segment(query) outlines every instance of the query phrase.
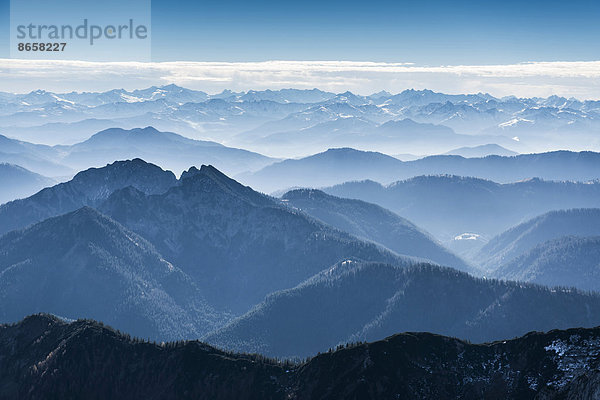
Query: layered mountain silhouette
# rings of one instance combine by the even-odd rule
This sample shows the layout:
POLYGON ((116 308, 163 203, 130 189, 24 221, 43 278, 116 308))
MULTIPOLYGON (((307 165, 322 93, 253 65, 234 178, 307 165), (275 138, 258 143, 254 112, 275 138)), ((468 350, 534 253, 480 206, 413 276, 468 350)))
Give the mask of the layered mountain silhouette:
POLYGON ((443 152, 462 146, 471 146, 494 143, 521 151, 545 151, 558 148, 598 148, 598 101, 582 101, 554 96, 546 98, 496 98, 487 94, 472 94, 452 95, 424 90, 407 90, 397 94, 381 92, 366 96, 346 92, 337 94, 317 90, 297 90, 293 89, 234 92, 227 90, 213 95, 169 85, 132 91, 117 89, 99 93, 54 93, 38 90, 25 94, 0 93, 3 112, 0 116, 0 129, 4 134, 38 143, 65 144, 83 140, 104 127, 134 128, 150 124, 161 130, 176 131, 189 137, 218 138, 232 139, 230 145, 237 147, 248 143, 248 138, 257 140, 280 132, 282 137, 292 132, 294 140, 279 143, 280 151, 294 157, 305 154, 306 146, 297 146, 304 136, 322 143, 335 143, 331 147, 349 146, 381 151, 390 148, 393 153, 410 152, 423 149, 427 152, 443 152), (375 138, 385 138, 389 143, 368 142, 369 135, 375 138), (393 133, 386 138, 387 123, 393 133), (405 142, 395 142, 394 137, 401 137, 405 142), (322 130, 321 136, 310 133, 322 130))
POLYGON ((340 399, 422 398, 427 399, 454 398, 468 399, 495 398, 525 398, 566 399, 582 397, 593 398, 600 388, 598 373, 598 354, 600 350, 600 332, 596 329, 574 329, 544 333, 531 333, 521 338, 489 344, 476 345, 452 338, 424 333, 407 333, 395 335, 378 342, 350 345, 297 364, 279 362, 261 357, 227 353, 198 342, 156 344, 141 342, 94 321, 84 320, 68 323, 47 315, 34 315, 17 324, 0 326, 0 354, 6 362, 0 363, 0 398, 37 399, 51 393, 61 398, 82 398, 211 399, 340 399))
POLYGON ((58 152, 54 149, 48 146, 33 144, 13 139, 0 135, 0 163, 5 163, 18 165, 35 173, 51 177, 68 176, 72 176, 74 170, 62 164, 58 161, 59 156, 58 152))
POLYGON ((95 134, 86 141, 67 147, 61 147, 68 153, 60 162, 79 169, 97 165, 102 165, 123 159, 140 158, 179 173, 200 161, 216 165, 229 173, 238 173, 244 171, 259 169, 275 161, 259 154, 239 149, 227 147, 215 142, 194 140, 169 132, 161 132, 152 127, 127 130, 116 128, 108 129, 95 134))
POLYGON ((443 175, 445 176, 421 176, 384 186, 373 181, 351 182, 323 189, 327 193, 341 197, 358 199, 380 205, 406 218, 430 232, 445 243, 464 233, 479 234, 489 239, 516 225, 541 214, 557 209, 586 208, 600 207, 600 183, 553 182, 534 179, 508 184, 500 184, 482 179, 443 175))
MULTIPOLYGON (((42 175, 60 178, 73 175, 74 171, 104 165, 120 159, 141 158, 179 173, 189 166, 200 162, 213 165, 258 190, 271 192, 297 186, 318 188, 350 181, 368 179, 386 183, 421 175, 440 174, 450 174, 462 176, 472 176, 504 183, 537 177, 550 180, 565 180, 586 181, 598 178, 600 170, 600 159, 598 153, 559 151, 511 156, 490 155, 485 157, 465 158, 459 155, 437 155, 404 162, 377 152, 362 151, 351 148, 352 143, 341 142, 336 145, 331 144, 318 148, 338 147, 307 157, 282 161, 236 147, 235 141, 225 140, 224 136, 209 136, 209 140, 198 140, 149 127, 127 129, 115 127, 102 130, 84 141, 69 145, 46 146, 28 143, 0 136, 0 162, 16 164, 42 175), (318 175, 308 174, 304 171, 319 171, 318 175), (216 142, 227 142, 228 147, 216 142)), ((460 154, 472 156, 479 152, 483 155, 494 151, 474 148, 475 153, 460 148, 460 154)), ((157 122, 144 116, 142 120, 118 126, 135 126, 157 122)), ((199 108, 192 105, 185 112, 194 115, 205 112, 205 105, 199 108)), ((362 134, 364 143, 374 142, 377 136, 370 132, 362 134)), ((410 151, 384 146, 381 150, 393 154, 410 151)), ((351 137, 346 129, 323 127, 337 131, 343 137, 351 137)), ((392 121, 375 128, 378 132, 386 126, 397 126, 400 122, 392 121)), ((236 109, 240 106, 224 102, 223 107, 236 109)), ((265 152, 270 148, 261 144, 256 151, 265 152)), ((296 143, 296 148, 303 148, 303 155, 312 152, 296 143)), ((175 125, 171 129, 182 133, 182 127, 175 125)), ((349 124, 353 119, 342 119, 343 124, 349 124)), ((264 113, 270 109, 270 105, 263 105, 264 113)), ((305 136, 310 133, 303 131, 297 135, 305 136)), ((399 133, 395 140, 404 140, 399 133)), ((426 154, 422 151, 412 151, 416 154, 426 154)), ((374 123, 363 122, 370 126, 374 123)), ((196 132, 192 137, 200 136, 196 132)), ((434 135, 426 140, 433 140, 434 135)))
POLYGON ((524 154, 513 156, 490 155, 485 157, 465 158, 459 155, 437 155, 404 162, 381 153, 360 151, 352 148, 339 148, 299 159, 291 159, 275 163, 255 172, 242 174, 238 176, 243 182, 262 191, 271 192, 293 187, 302 187, 319 188, 351 181, 371 180, 385 184, 417 176, 446 174, 469 177, 474 177, 503 183, 507 183, 534 178, 549 180, 589 181, 598 179, 600 175, 600 153, 559 151, 537 154, 524 154))
POLYGON ((116 190, 122 188, 132 186, 145 193, 162 193, 177 182, 175 175, 156 166, 139 159, 128 161, 119 161, 102 168, 92 168, 79 173, 71 180, 45 189, 25 199, 17 200, 0 206, 0 235, 15 229, 22 228, 50 217, 60 215, 80 208, 84 206, 96 206, 116 190))
POLYGON ((238 351, 253 352, 280 357, 305 357, 343 343, 379 339, 394 333, 406 331, 424 331, 459 337, 479 342, 511 338, 533 330, 545 330, 578 326, 592 327, 600 324, 600 295, 548 289, 543 287, 509 282, 478 279, 458 271, 425 264, 401 268, 384 264, 356 262, 348 259, 313 277, 295 288, 272 294, 248 313, 204 338, 210 343, 238 351))
POLYGON ((467 158, 477 158, 484 157, 492 155, 503 156, 515 156, 520 154, 496 144, 486 144, 482 145, 473 147, 465 147, 454 149, 443 154, 448 155, 456 155, 461 156, 467 158))
POLYGON ((237 313, 246 311, 269 293, 294 286, 323 269, 346 257, 355 257, 366 260, 395 262, 399 259, 397 255, 372 243, 362 241, 349 234, 330 227, 269 197, 254 191, 229 178, 211 166, 203 166, 200 170, 193 168, 183 174, 178 184, 160 195, 146 195, 137 189, 129 187, 115 192, 100 206, 100 210, 152 242, 164 256, 194 278, 213 304, 237 313))
POLYGON ((532 249, 534 247, 547 241, 571 235, 584 237, 600 235, 600 209, 572 209, 548 212, 516 226, 491 239, 474 257, 483 268, 491 271, 532 249))
POLYGON ((294 286, 314 274, 345 257, 356 257, 360 259, 391 262, 399 259, 396 254, 372 243, 362 241, 349 234, 332 228, 282 204, 278 201, 241 185, 212 167, 190 168, 178 182, 173 174, 141 160, 137 159, 81 172, 71 181, 46 189, 29 198, 12 202, 0 207, 1 229, 6 232, 87 206, 96 207, 152 242, 164 257, 185 270, 206 293, 214 304, 235 312, 244 312, 270 292, 294 286))
POLYGON ((0 135, 0 145, 3 154, 13 154, 17 155, 28 154, 32 156, 36 156, 42 158, 51 157, 56 154, 56 150, 49 146, 34 144, 0 135))
POLYGON ((27 315, 42 311, 50 312, 69 318, 96 318, 138 336, 166 339, 194 338, 213 329, 220 321, 220 316, 207 305, 193 281, 179 269, 161 257, 147 241, 89 207, 85 207, 71 213, 49 219, 24 230, 18 230, 0 237, 0 320, 5 321, 17 321, 27 315))
POLYGON ((244 173, 235 177, 242 182, 265 192, 271 192, 281 189, 287 189, 293 187, 312 187, 316 188, 354 180, 369 179, 385 182, 396 179, 398 169, 403 165, 401 161, 393 157, 377 152, 364 152, 349 148, 334 148, 324 152, 300 159, 289 159, 268 166, 254 173, 244 173))
POLYGON ((408 162, 408 173, 404 176, 398 176, 399 179, 420 175, 447 174, 480 178, 495 181, 501 183, 508 183, 535 178, 558 181, 596 181, 600 175, 600 153, 587 151, 578 152, 564 151, 552 151, 542 153, 507 156, 491 155, 483 157, 465 158, 460 156, 446 155, 431 156, 408 162))
POLYGON ((39 175, 17 165, 0 163, 0 186, 2 189, 0 192, 0 204, 19 198, 27 197, 46 187, 55 183, 52 179, 39 175))
MULTIPOLYGON (((108 128, 97 131, 82 141, 72 144, 49 146, 29 143, 13 139, 0 135, 0 162, 16 164, 38 173, 52 177, 72 176, 74 172, 92 167, 99 167, 119 160, 141 158, 179 173, 200 161, 213 164, 231 174, 258 170, 277 160, 239 148, 227 147, 214 141, 192 139, 172 132, 160 131, 153 127, 125 129, 117 126, 129 126, 129 123, 115 123, 108 128)), ((110 122, 99 120, 87 120, 61 129, 79 130, 78 125, 83 125, 88 131, 94 126, 106 126, 110 122)), ((40 130, 53 130, 45 125, 40 130)), ((148 123, 147 119, 139 123, 148 123)))
POLYGON ((583 237, 567 236, 561 238, 547 241, 540 244, 521 255, 509 261, 493 271, 492 275, 498 278, 528 282, 549 286, 573 287, 583 290, 600 292, 600 237, 583 237))
POLYGON ((289 89, 210 94, 170 85, 130 91, 120 89, 101 93, 54 93, 38 90, 25 94, 0 93, 0 321, 0 352, 0 398, 126 398, 263 399, 512 398, 567 399, 600 398, 600 330, 600 306, 600 152, 555 149, 600 149, 600 102, 561 98, 496 98, 488 94, 450 95, 424 90, 365 95, 289 89), (525 334, 532 330, 574 328, 570 330, 525 334), (127 333, 121 333, 92 320, 100 320, 127 333), (446 248, 459 249, 465 261, 446 248), (280 199, 260 192, 282 194, 280 199))
MULTIPOLYGON (((281 356, 306 356, 347 341, 375 340, 403 330, 427 330, 480 341, 512 337, 533 329, 595 325, 597 296, 570 291, 552 291, 536 286, 477 279, 452 269, 419 263, 416 256, 477 273, 412 223, 376 205, 335 197, 313 189, 289 192, 282 201, 260 193, 228 177, 212 166, 192 167, 177 180, 173 174, 136 158, 80 173, 71 181, 48 188, 30 197, 0 206, 0 227, 10 232, 0 238, 0 266, 2 270, 3 321, 14 321, 29 313, 48 311, 68 318, 87 317, 99 318, 129 332, 156 339, 206 336, 210 341, 226 347, 281 356), (299 336, 303 326, 310 326, 312 333, 299 336)), ((452 218, 481 221, 495 204, 523 204, 537 209, 536 200, 547 206, 573 201, 595 201, 596 184, 550 183, 537 180, 508 185, 473 179, 451 177, 423 177, 386 187, 371 182, 355 183, 364 193, 392 193, 383 200, 430 211, 431 221, 449 210, 430 206, 451 203, 452 218), (484 203, 479 209, 463 201, 470 196, 484 203), (456 195, 443 197, 442 187, 456 195), (428 187, 431 180, 445 185, 428 187), (426 190, 416 189, 424 181, 426 190)))
MULTIPOLYGON (((321 107, 299 113, 295 119, 290 118, 257 128, 252 131, 241 134, 236 138, 252 149, 278 154, 289 154, 292 144, 308 152, 334 147, 351 147, 384 151, 388 149, 407 149, 412 152, 421 153, 461 146, 483 144, 493 140, 509 142, 508 138, 483 135, 479 136, 457 134, 448 126, 416 122, 408 118, 377 123, 385 119, 386 115, 380 115, 375 106, 356 107, 346 104, 344 110, 336 109, 340 116, 323 111, 321 107), (264 128, 270 130, 279 125, 282 130, 266 135, 264 128), (374 118, 369 119, 369 113, 375 113, 374 118), (319 118, 318 114, 327 114, 319 118), (261 137, 255 138, 258 133, 261 137)), ((334 108, 331 104, 327 108, 334 108)))
POLYGON ((282 196, 282 200, 288 204, 299 209, 320 220, 343 231, 348 232, 358 237, 376 242, 398 253, 430 260, 445 266, 449 266, 472 273, 477 271, 440 244, 430 235, 407 220, 377 205, 361 201, 336 197, 315 189, 299 189, 290 191, 282 196))

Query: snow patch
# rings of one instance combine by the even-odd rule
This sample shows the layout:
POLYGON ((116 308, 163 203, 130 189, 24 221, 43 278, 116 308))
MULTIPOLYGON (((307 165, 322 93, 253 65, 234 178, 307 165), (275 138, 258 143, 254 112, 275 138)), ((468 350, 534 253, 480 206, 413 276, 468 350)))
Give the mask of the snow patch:
POLYGON ((513 127, 513 126, 525 123, 534 123, 534 121, 523 118, 515 118, 508 121, 499 124, 498 126, 501 128, 513 127))
POLYGON ((570 382, 577 376, 590 370, 590 363, 597 360, 600 355, 600 338, 583 339, 578 335, 573 335, 567 340, 558 339, 543 348, 548 352, 553 353, 551 357, 557 364, 557 368, 561 373, 556 379, 549 383, 549 385, 558 388, 562 388, 570 382))
POLYGON ((480 239, 480 235, 479 234, 471 233, 464 233, 454 237, 455 242, 456 241, 463 240, 473 240, 475 241, 480 239))

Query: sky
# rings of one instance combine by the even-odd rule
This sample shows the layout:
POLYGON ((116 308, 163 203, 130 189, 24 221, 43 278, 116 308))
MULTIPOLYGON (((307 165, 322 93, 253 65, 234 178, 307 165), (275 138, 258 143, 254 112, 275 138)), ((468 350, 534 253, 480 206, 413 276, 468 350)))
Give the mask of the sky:
MULTIPOLYGON (((8 91, 27 91, 33 88, 76 90, 100 90, 118 87, 134 88, 149 84, 177 83, 211 92, 228 88, 239 90, 286 87, 318 87, 329 90, 346 89, 364 93, 379 90, 398 91, 410 87, 452 92, 489 92, 496 95, 543 96, 554 94, 584 98, 600 98, 598 80, 600 53, 600 1, 443 1, 271 1, 261 2, 239 1, 195 1, 153 0, 151 4, 152 29, 150 62, 141 66, 130 63, 117 66, 110 64, 61 64, 55 67, 42 63, 25 71, 9 61, 9 1, 0 0, 0 83, 8 91), (364 67, 374 62, 380 70, 364 67), (351 72, 343 62, 352 62, 351 72), (273 61, 288 61, 294 64, 277 63, 273 61), (345 65, 346 70, 340 73, 340 65, 345 65), (321 63, 316 67, 308 61, 321 63)), ((61 0, 52 3, 60 11, 61 0)))
POLYGON ((173 1, 153 0, 153 56, 156 61, 169 60, 224 61, 305 60, 332 60, 410 62, 424 65, 516 63, 526 61, 588 61, 597 59, 600 48, 594 39, 600 39, 600 2, 590 0, 550 1, 463 1, 441 0, 419 1, 276 1, 264 2, 242 1, 194 1, 173 5, 173 1))

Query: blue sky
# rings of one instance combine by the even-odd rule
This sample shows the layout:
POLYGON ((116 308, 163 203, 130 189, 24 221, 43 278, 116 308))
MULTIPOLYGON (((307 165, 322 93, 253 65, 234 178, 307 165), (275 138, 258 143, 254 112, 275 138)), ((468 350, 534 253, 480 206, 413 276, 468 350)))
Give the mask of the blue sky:
POLYGON ((156 60, 177 59, 211 61, 254 61, 274 59, 313 60, 346 60, 404 62, 432 65, 467 63, 510 63, 523 61, 586 60, 597 59, 599 47, 593 40, 600 40, 600 1, 458 1, 444 0, 422 1, 278 1, 264 2, 242 1, 202 1, 178 2, 155 0, 153 4, 153 55, 156 60))
MULTIPOLYGON (((152 61, 249 61, 280 60, 334 60, 412 62, 419 65, 504 64, 528 61, 589 61, 598 59, 600 36, 600 1, 439 1, 296 1, 189 1, 153 0, 152 5, 152 61)), ((1 56, 7 56, 9 0, 0 0, 1 56)))

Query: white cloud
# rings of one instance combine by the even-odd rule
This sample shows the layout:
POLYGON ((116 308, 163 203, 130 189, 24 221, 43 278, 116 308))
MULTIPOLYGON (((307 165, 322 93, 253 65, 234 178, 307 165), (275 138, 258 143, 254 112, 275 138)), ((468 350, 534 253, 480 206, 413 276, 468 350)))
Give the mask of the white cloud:
POLYGON ((422 89, 426 88, 449 93, 488 92, 497 96, 511 95, 524 96, 547 96, 554 94, 589 99, 600 99, 600 61, 576 62, 530 62, 506 65, 419 66, 409 63, 354 62, 348 61, 276 61, 254 62, 162 62, 158 63, 122 62, 49 61, 0 59, 0 90, 16 92, 23 92, 41 88, 54 91, 84 91, 106 90, 121 87, 129 89, 173 83, 214 93, 223 89, 241 90, 291 87, 302 88, 318 88, 335 91, 348 90, 364 94, 383 90, 398 92, 408 88, 422 89))

